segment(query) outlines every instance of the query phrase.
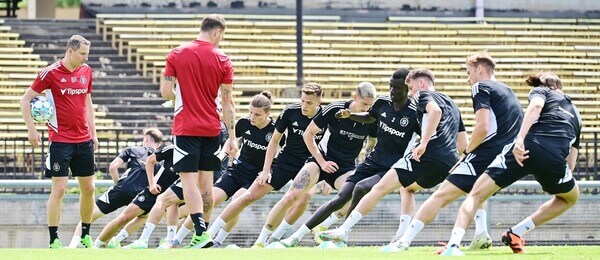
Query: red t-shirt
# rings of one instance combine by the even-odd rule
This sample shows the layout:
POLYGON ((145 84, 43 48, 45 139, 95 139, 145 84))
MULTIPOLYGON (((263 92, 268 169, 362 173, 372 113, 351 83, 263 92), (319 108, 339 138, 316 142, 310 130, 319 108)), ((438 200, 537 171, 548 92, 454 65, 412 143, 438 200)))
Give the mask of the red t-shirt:
POLYGON ((89 141, 91 137, 88 125, 87 118, 86 104, 87 94, 92 94, 92 69, 86 64, 77 68, 72 72, 62 65, 62 61, 58 61, 50 65, 40 72, 34 82, 32 83, 31 88, 38 93, 42 93, 46 88, 51 90, 46 92, 47 98, 51 100, 55 107, 55 114, 48 120, 49 140, 54 142, 75 143, 79 143, 89 141))
POLYGON ((164 76, 172 76, 177 78, 176 91, 175 113, 172 134, 180 136, 191 136, 210 137, 219 135, 221 127, 219 114, 215 100, 218 94, 221 84, 232 84, 234 72, 230 59, 226 54, 211 43, 206 41, 195 40, 190 43, 184 44, 172 50, 167 56, 164 76))

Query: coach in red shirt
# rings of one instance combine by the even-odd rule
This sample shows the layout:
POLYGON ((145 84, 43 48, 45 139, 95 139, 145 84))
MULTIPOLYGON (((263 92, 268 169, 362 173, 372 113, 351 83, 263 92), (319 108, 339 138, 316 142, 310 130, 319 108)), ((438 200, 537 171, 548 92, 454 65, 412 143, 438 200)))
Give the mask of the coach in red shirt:
POLYGON ((92 247, 92 242, 89 232, 94 204, 94 152, 97 148, 98 141, 96 136, 94 111, 91 97, 92 89, 92 70, 86 63, 90 47, 90 42, 80 35, 73 35, 69 40, 64 58, 48 66, 40 73, 21 99, 20 105, 24 120, 27 126, 29 143, 34 147, 38 148, 42 140, 33 121, 30 108, 30 103, 33 98, 45 91, 47 97, 54 104, 56 113, 47 122, 50 144, 49 153, 46 159, 46 177, 52 178, 51 192, 47 208, 47 214, 50 237, 50 248, 62 248, 58 235, 58 229, 62 207, 62 201, 66 188, 69 168, 73 176, 77 177, 81 191, 80 198, 80 211, 82 226, 80 245, 84 247, 92 247))
POLYGON ((194 223, 195 233, 188 247, 195 248, 202 248, 211 247, 213 243, 209 235, 205 233, 206 225, 203 219, 203 212, 209 210, 212 206, 212 195, 213 171, 220 169, 220 161, 217 156, 219 148, 220 119, 216 101, 219 90, 221 90, 221 97, 223 118, 229 133, 229 138, 225 145, 229 154, 233 156, 237 150, 235 141, 234 122, 235 111, 232 93, 233 87, 233 67, 228 56, 217 47, 219 43, 223 38, 226 26, 224 18, 220 15, 210 15, 203 19, 199 36, 196 40, 173 49, 166 58, 166 67, 160 90, 163 97, 169 99, 175 99, 175 113, 173 125, 173 130, 175 149, 173 162, 175 171, 180 173, 185 200, 194 223))

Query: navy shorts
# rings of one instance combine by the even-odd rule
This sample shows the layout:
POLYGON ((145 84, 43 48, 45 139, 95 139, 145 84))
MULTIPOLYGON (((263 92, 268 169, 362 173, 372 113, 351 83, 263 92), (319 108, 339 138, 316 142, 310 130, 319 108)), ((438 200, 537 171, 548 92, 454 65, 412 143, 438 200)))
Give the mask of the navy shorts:
POLYGON ((500 151, 479 151, 475 150, 474 152, 470 153, 463 157, 457 167, 450 173, 446 179, 448 181, 466 193, 469 193, 474 185, 478 177, 481 176, 500 151))
MULTIPOLYGON (((322 170, 314 157, 311 157, 307 159, 307 163, 312 162, 314 162, 318 166, 320 170, 318 182, 323 180, 328 183, 331 187, 335 189, 335 182, 338 178, 351 171, 355 169, 355 165, 342 164, 342 165, 338 164, 339 168, 340 167, 337 171, 333 173, 329 173, 322 170)), ((327 157, 328 156, 323 155, 324 159, 327 161, 333 161, 327 157)))
POLYGON ((565 193, 571 191, 575 185, 575 181, 565 159, 558 155, 560 151, 551 151, 539 144, 526 139, 525 144, 526 149, 529 150, 529 158, 524 161, 524 166, 522 167, 517 164, 512 151, 514 144, 508 145, 504 149, 489 166, 486 171, 489 176, 494 180, 496 184, 502 188, 506 187, 527 175, 532 174, 541 185, 544 191, 553 194, 565 193))
POLYGON ((141 209, 145 212, 141 215, 145 215, 148 214, 154 205, 158 196, 151 193, 148 188, 146 188, 137 195, 131 202, 132 203, 136 205, 141 209))
POLYGON ((272 164, 271 169, 271 180, 269 183, 275 191, 279 190, 286 185, 289 181, 294 179, 302 167, 302 165, 298 166, 293 166, 288 163, 284 158, 275 158, 272 164))
POLYGON ((237 191, 243 188, 248 189, 254 181, 258 175, 254 174, 245 172, 239 167, 234 166, 229 168, 228 172, 224 174, 215 182, 214 186, 223 190, 227 194, 227 199, 231 198, 237 191))
POLYGON ((175 136, 173 139, 175 147, 173 163, 174 161, 174 171, 179 173, 203 171, 218 171, 221 167, 221 162, 217 155, 219 152, 219 137, 202 137, 180 136, 175 136))
POLYGON ((127 192, 121 190, 112 186, 108 190, 99 197, 95 202, 100 211, 104 214, 108 214, 113 212, 118 209, 127 205, 132 201, 134 197, 127 192))
POLYGON ((71 143, 51 142, 48 155, 46 159, 45 176, 49 178, 54 177, 67 177, 70 169, 72 176, 77 177, 75 176, 85 177, 94 175, 95 171, 93 141, 90 140, 82 143, 71 143))
POLYGON ((380 175, 378 176, 383 177, 390 167, 384 167, 379 165, 375 163, 369 159, 359 164, 354 171, 346 180, 346 182, 350 182, 355 184, 365 179, 375 175, 380 175))
POLYGON ((410 154, 402 159, 392 166, 396 171, 399 181, 403 187, 407 187, 416 182, 420 186, 423 188, 432 188, 440 183, 448 176, 451 166, 450 166, 438 161, 424 161, 418 162, 412 159, 410 154))

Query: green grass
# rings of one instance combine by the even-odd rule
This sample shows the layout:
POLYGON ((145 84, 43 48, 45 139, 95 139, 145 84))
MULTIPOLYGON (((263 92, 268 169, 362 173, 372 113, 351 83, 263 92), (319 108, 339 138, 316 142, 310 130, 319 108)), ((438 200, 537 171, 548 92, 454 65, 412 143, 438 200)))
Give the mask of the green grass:
MULTIPOLYGON (((378 247, 352 247, 350 248, 324 250, 316 248, 268 249, 219 249, 185 250, 181 249, 173 250, 125 250, 95 249, 91 250, 81 249, 50 250, 46 249, 0 249, 0 256, 1 260, 8 259, 77 259, 92 260, 96 259, 107 260, 128 259, 126 260, 139 259, 149 260, 154 259, 214 259, 219 260, 234 259, 238 260, 269 259, 285 260, 290 259, 315 260, 322 259, 333 260, 344 259, 439 259, 440 256, 432 255, 433 247, 414 247, 407 251, 394 253, 378 253, 378 247)), ((597 259, 600 254, 600 247, 596 246, 530 246, 525 249, 529 252, 524 255, 513 255, 508 247, 495 247, 490 250, 482 251, 464 251, 469 258, 486 259, 597 259)))

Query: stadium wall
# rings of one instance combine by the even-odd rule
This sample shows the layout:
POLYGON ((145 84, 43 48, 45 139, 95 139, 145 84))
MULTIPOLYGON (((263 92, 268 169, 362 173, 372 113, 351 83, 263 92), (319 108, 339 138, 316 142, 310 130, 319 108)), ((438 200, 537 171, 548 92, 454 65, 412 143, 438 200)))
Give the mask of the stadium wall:
MULTIPOLYGON (((394 1, 352 0, 302 0, 305 8, 360 9, 375 9, 432 10, 474 10, 475 6, 475 0, 410 0, 394 1)), ((587 12, 600 11, 600 1, 594 0, 573 0, 569 1, 559 0, 513 0, 493 1, 489 0, 485 1, 485 9, 490 10, 502 10, 511 11, 515 10, 526 11, 570 11, 587 12)), ((209 1, 207 0, 184 0, 180 1, 170 0, 156 0, 134 1, 110 0, 82 0, 82 4, 93 4, 107 6, 119 5, 126 4, 130 6, 140 5, 142 2, 153 7, 159 7, 171 4, 175 7, 186 7, 193 3, 200 3, 200 8, 206 7, 209 1)), ((229 7, 232 2, 243 2, 245 8, 255 8, 259 7, 259 2, 266 5, 265 7, 286 8, 295 8, 296 0, 259 0, 245 0, 241 1, 221 0, 211 0, 220 8, 224 8, 229 7)))
MULTIPOLYGON (((3 219, 0 223, 0 248, 43 248, 47 246, 48 236, 46 225, 46 201, 48 195, 36 194, 32 195, 0 195, 0 208, 4 209, 3 219)), ((597 216, 597 210, 600 206, 598 195, 583 194, 578 204, 563 215, 526 235, 527 244, 550 244, 554 245, 575 244, 600 244, 600 220, 597 216)), ((400 200, 398 194, 392 194, 385 197, 382 202, 355 227, 350 238, 350 244, 355 245, 381 245, 387 243, 393 236, 398 225, 400 200)), ((549 195, 501 194, 491 198, 488 211, 490 233, 495 243, 499 243, 500 236, 509 227, 519 222, 550 197, 549 195)), ((254 242, 271 208, 282 195, 277 193, 272 193, 248 208, 243 214, 237 227, 224 243, 248 247, 254 242)), ((434 222, 427 226, 413 244, 435 246, 437 241, 446 241, 453 225, 460 202, 455 202, 442 210, 434 222)), ((63 244, 68 244, 75 226, 79 220, 77 195, 67 195, 63 204, 63 215, 59 232, 63 244)), ((91 234, 94 239, 106 223, 116 217, 118 213, 113 213, 92 224, 91 234)), ((151 246, 156 247, 160 239, 165 236, 165 225, 164 220, 157 227, 150 241, 151 246)), ((308 208, 310 213, 331 197, 316 195, 308 208)), ((293 228, 295 231, 310 215, 306 212, 293 228)), ((417 207, 427 198, 428 194, 417 194, 417 207)), ((212 216, 216 218, 228 202, 225 202, 217 208, 212 216)), ((312 236, 306 236, 302 245, 313 245, 312 236)), ((473 235, 473 227, 465 235, 465 243, 469 242, 473 235)), ((139 231, 128 238, 125 242, 139 238, 139 231)))

